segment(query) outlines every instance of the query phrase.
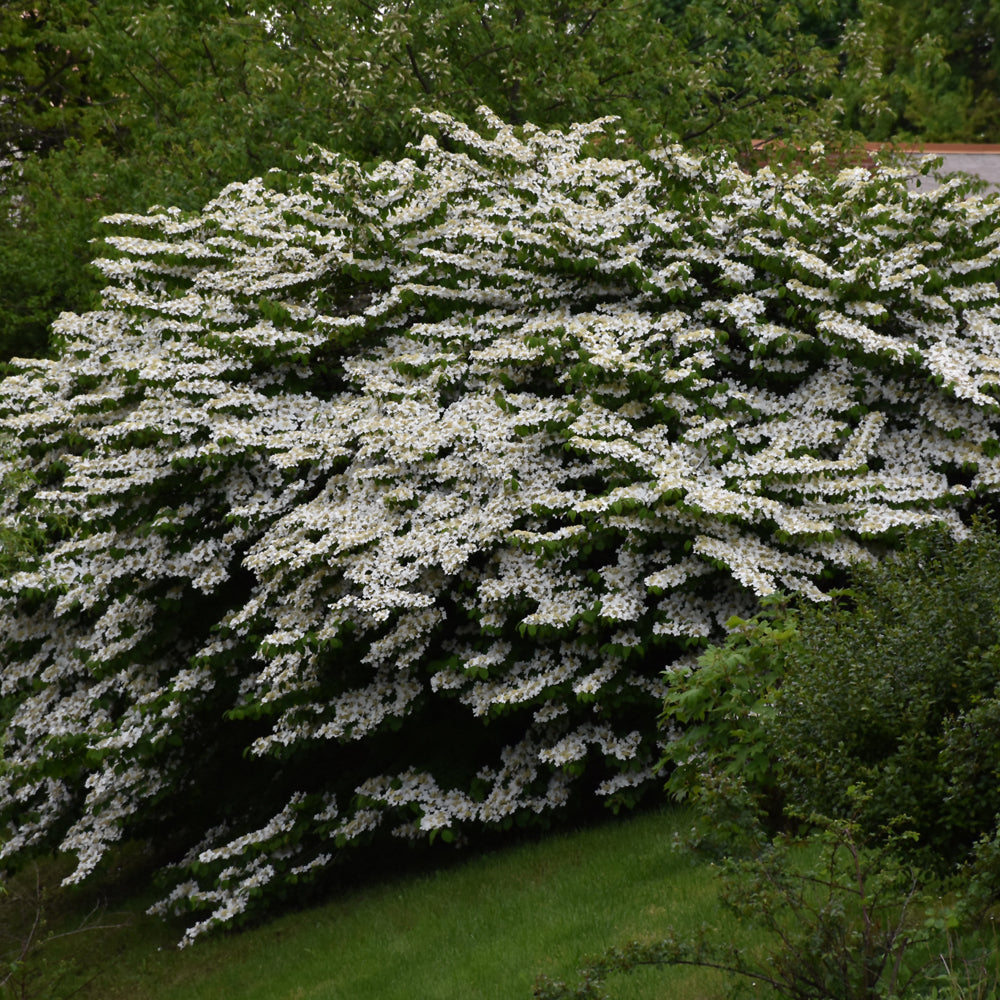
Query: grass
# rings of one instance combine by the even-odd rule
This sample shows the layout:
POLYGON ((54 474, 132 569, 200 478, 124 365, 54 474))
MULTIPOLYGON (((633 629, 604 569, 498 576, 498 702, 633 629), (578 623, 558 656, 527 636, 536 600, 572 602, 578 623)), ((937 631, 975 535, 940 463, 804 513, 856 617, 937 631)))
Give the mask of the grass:
MULTIPOLYGON (((654 937, 671 926, 693 930, 707 920, 730 932, 715 906, 716 884, 711 867, 672 847, 674 838, 690 820, 686 813, 673 807, 477 856, 433 873, 403 876, 339 894, 323 905, 279 916, 261 926, 205 940, 181 952, 175 947, 180 930, 143 916, 139 898, 104 915, 102 923, 125 922, 123 929, 85 932, 61 938, 44 947, 35 963, 38 976, 19 1000, 55 1000, 89 977, 96 977, 76 995, 81 1000, 507 1000, 530 997, 537 974, 570 978, 584 956, 630 938, 654 937)), ((677 1000, 714 1000, 723 994, 719 976, 705 970, 644 970, 613 982, 616 999, 640 1000, 668 995, 677 1000)))

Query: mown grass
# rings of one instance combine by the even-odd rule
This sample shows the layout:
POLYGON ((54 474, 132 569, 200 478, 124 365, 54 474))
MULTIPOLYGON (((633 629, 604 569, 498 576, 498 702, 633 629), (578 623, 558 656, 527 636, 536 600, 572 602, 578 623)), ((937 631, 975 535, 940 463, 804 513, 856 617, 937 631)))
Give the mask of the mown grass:
MULTIPOLYGON (((692 931, 705 922, 718 923, 726 934, 737 932, 716 910, 716 881, 711 866, 672 846, 691 818, 683 810, 668 808, 474 857, 432 873, 406 875, 338 894, 323 905, 280 916, 258 927, 205 940, 181 952, 175 947, 180 930, 142 916, 143 900, 136 899, 103 915, 103 923, 125 922, 125 928, 69 935, 47 945, 35 961, 37 976, 27 995, 54 1000, 88 977, 95 977, 77 996, 82 1000, 471 1000, 528 1000, 537 974, 571 978, 583 957, 626 939, 655 937, 671 926, 692 931)), ((669 995, 676 1000, 714 1000, 722 995, 722 980, 704 970, 645 970, 613 982, 616 998, 642 1000, 669 995)), ((64 915, 66 928, 75 915, 64 915)))

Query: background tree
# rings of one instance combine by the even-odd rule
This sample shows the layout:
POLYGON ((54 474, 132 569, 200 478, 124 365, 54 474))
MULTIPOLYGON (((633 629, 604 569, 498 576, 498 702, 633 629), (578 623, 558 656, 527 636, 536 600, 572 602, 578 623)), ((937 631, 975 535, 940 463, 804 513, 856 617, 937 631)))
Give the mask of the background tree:
POLYGON ((50 323, 62 311, 93 307, 100 279, 88 269, 101 215, 144 210, 154 204, 198 208, 230 181, 296 165, 296 154, 311 142, 367 160, 397 156, 417 136, 407 110, 417 104, 470 120, 479 104, 494 108, 506 121, 555 126, 617 114, 638 144, 671 133, 694 145, 722 144, 745 150, 753 137, 813 138, 832 127, 834 107, 817 103, 815 95, 835 70, 835 59, 802 20, 823 10, 819 0, 791 4, 770 0, 729 4, 668 4, 510 0, 488 5, 470 0, 412 0, 384 5, 358 0, 326 4, 278 0, 261 15, 248 3, 193 0, 151 5, 132 0, 39 0, 27 13, 15 4, 0 11, 0 57, 4 62, 0 143, 10 162, 0 195, 0 359, 45 353, 50 323))
POLYGON ((945 0, 931 3, 926 0, 847 0, 840 5, 844 26, 840 77, 833 94, 844 106, 844 124, 862 132, 872 141, 911 137, 929 142, 1000 142, 1000 88, 997 81, 1000 62, 996 42, 1000 21, 1000 7, 992 0, 945 0))

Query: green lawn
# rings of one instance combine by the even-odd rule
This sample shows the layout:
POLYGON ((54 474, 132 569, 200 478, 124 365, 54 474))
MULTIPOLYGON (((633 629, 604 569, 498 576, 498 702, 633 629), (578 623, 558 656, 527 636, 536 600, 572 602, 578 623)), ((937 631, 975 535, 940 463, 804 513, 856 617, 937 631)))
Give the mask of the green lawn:
MULTIPOLYGON (((61 939, 46 949, 48 972, 64 959, 74 970, 98 976, 79 996, 83 1000, 467 1000, 528 1000, 537 974, 569 977, 583 956, 625 939, 652 936, 671 925, 692 928, 717 919, 713 870, 672 847, 675 835, 691 820, 685 812, 670 808, 479 856, 433 874, 408 876, 337 896, 322 906, 280 916, 257 928, 205 940, 183 951, 175 949, 179 930, 141 916, 141 903, 126 908, 129 926, 117 931, 94 931, 61 939)), ((614 982, 615 996, 627 1000, 669 996, 674 1000, 719 997, 722 984, 716 975, 698 970, 645 970, 614 982)), ((28 995, 54 1000, 61 994, 39 981, 28 995)))

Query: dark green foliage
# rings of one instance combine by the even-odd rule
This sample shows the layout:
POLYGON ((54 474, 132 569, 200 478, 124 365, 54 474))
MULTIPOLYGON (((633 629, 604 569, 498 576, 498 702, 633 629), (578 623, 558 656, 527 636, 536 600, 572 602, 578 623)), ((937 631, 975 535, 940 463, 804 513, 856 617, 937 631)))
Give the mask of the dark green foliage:
POLYGON ((1000 10, 992 0, 889 0, 879 3, 856 0, 845 5, 852 10, 853 25, 844 36, 854 35, 854 42, 844 46, 846 70, 834 91, 844 103, 845 123, 864 132, 871 141, 910 136, 930 142, 997 142, 1000 137, 1000 92, 997 85, 1000 63, 996 41, 1000 22, 1000 10))
POLYGON ((666 788, 678 800, 690 799, 696 804, 715 795, 706 782, 738 779, 750 785, 767 801, 776 793, 775 763, 767 726, 772 717, 775 687, 784 674, 784 661, 787 647, 798 639, 794 616, 785 599, 764 599, 765 610, 752 620, 733 619, 728 623, 730 634, 724 645, 711 647, 698 659, 698 667, 689 676, 672 678, 661 722, 672 730, 666 763, 673 765, 666 788))
POLYGON ((977 837, 994 829, 1000 804, 1000 539, 990 523, 978 523, 969 538, 956 544, 941 531, 919 533, 899 556, 855 571, 854 586, 825 607, 804 608, 799 619, 799 642, 787 656, 785 678, 774 702, 769 740, 784 796, 800 810, 842 816, 850 805, 851 789, 865 787, 869 796, 860 816, 870 829, 905 814, 922 850, 941 865, 962 863, 977 837))
POLYGON ((1000 806, 1000 537, 991 522, 978 521, 967 539, 956 543, 942 529, 915 532, 901 552, 875 565, 855 567, 851 589, 836 592, 828 604, 776 604, 751 622, 739 622, 726 644, 706 652, 697 671, 673 686, 663 719, 680 727, 667 749, 664 764, 673 768, 667 787, 677 798, 712 799, 721 779, 739 780, 778 826, 782 811, 845 817, 858 808, 858 820, 870 832, 905 818, 921 857, 942 871, 964 863, 978 838, 994 834, 1000 806), (855 797, 864 789, 864 803, 859 808, 855 797))
POLYGON ((833 26, 824 9, 829 5, 811 0, 654 0, 650 10, 694 66, 712 67, 700 87, 678 88, 671 72, 664 72, 664 88, 670 89, 672 101, 690 109, 677 130, 682 142, 700 141, 707 133, 717 137, 720 132, 744 153, 743 140, 748 138, 760 141, 799 138, 799 124, 820 104, 819 97, 835 77, 841 25, 833 26), (832 27, 836 37, 821 40, 816 31, 832 27), (773 114, 780 107, 785 114, 773 114))
MULTIPOLYGON (((653 0, 651 11, 694 50, 715 55, 731 94, 746 93, 739 71, 766 52, 773 60, 776 72, 787 72, 797 65, 781 47, 782 24, 794 18, 801 35, 815 41, 821 62, 830 59, 837 69, 833 80, 819 74, 796 92, 790 87, 788 97, 807 102, 825 94, 830 105, 839 108, 841 128, 859 130, 868 140, 915 139, 931 142, 997 142, 1000 138, 1000 57, 996 39, 1000 24, 1000 9, 993 0, 846 0, 726 3, 721 0, 653 0), (747 17, 760 17, 752 32, 747 29, 747 17)), ((800 53, 799 68, 807 61, 800 53)))

